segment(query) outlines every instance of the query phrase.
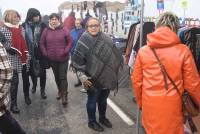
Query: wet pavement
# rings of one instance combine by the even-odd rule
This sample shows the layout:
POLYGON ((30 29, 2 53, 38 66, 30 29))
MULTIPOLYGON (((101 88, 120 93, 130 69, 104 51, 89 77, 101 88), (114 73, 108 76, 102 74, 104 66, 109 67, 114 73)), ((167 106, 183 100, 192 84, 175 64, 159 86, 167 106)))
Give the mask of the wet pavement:
MULTIPOLYGON (((24 99, 22 87, 21 76, 20 81, 18 95, 18 105, 20 109, 20 114, 13 114, 20 123, 27 133, 28 134, 97 134, 100 133, 92 130, 87 127, 87 115, 85 106, 86 104, 87 94, 80 92, 81 87, 76 88, 73 86, 76 82, 76 79, 74 73, 68 71, 69 93, 69 100, 68 98, 69 103, 67 107, 63 108, 61 101, 56 100, 57 90, 54 79, 53 74, 51 69, 49 69, 47 75, 47 82, 46 89, 47 99, 43 101, 40 97, 40 90, 38 86, 35 94, 30 93, 30 97, 32 101, 32 104, 28 106, 25 104, 24 99)), ((110 95, 111 100, 123 110, 125 114, 127 114, 134 122, 136 118, 136 105, 132 101, 132 93, 130 85, 130 79, 129 81, 128 71, 123 71, 125 72, 121 73, 120 86, 118 94, 115 97, 112 91, 110 95)), ((105 128, 105 131, 101 134, 135 134, 136 130, 135 125, 130 126, 126 123, 117 115, 115 111, 108 106, 107 116, 113 125, 112 129, 105 128)), ((144 134, 143 133, 142 129, 140 134, 144 134)), ((98 113, 97 118, 98 120, 98 113)), ((39 86, 39 80, 38 83, 39 86)))

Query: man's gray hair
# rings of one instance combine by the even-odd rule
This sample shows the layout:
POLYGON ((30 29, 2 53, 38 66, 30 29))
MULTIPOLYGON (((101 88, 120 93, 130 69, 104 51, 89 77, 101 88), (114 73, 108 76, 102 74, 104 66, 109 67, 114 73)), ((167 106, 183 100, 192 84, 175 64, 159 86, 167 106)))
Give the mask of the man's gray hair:
POLYGON ((165 26, 169 27, 170 29, 176 33, 177 33, 179 26, 180 22, 179 24, 179 19, 176 15, 171 12, 166 12, 160 15, 156 25, 156 28, 160 27, 165 26))
POLYGON ((86 28, 88 28, 88 24, 90 20, 94 20, 98 21, 98 22, 100 26, 100 22, 99 19, 94 17, 90 17, 87 21, 86 26, 86 28))

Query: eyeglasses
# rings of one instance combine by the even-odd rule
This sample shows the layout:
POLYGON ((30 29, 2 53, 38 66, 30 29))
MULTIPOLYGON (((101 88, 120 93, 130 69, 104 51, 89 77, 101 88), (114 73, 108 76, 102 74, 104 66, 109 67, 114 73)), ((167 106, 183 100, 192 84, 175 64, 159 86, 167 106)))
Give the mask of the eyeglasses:
POLYGON ((98 28, 99 26, 99 24, 96 24, 92 25, 88 25, 89 28, 98 28))

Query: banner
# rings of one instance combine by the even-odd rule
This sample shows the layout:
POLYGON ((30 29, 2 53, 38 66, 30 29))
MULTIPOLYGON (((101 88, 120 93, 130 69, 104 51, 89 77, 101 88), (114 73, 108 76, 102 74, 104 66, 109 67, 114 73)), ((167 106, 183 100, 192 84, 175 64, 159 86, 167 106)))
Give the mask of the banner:
POLYGON ((181 0, 181 6, 183 9, 187 9, 188 5, 188 0, 181 0))
POLYGON ((157 10, 164 10, 164 0, 157 0, 157 10))

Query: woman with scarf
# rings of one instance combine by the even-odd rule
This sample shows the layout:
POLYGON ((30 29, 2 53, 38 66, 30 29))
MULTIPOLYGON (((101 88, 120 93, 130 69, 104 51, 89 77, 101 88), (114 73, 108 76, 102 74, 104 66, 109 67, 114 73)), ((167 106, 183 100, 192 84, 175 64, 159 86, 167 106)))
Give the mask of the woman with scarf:
POLYGON ((32 93, 34 93, 36 92, 37 84, 37 77, 40 77, 40 85, 41 97, 42 99, 46 99, 47 97, 45 93, 46 79, 46 68, 48 68, 48 61, 42 56, 40 51, 39 50, 39 43, 42 32, 46 26, 41 20, 41 16, 39 11, 38 10, 34 8, 30 8, 27 13, 26 19, 24 23, 21 25, 24 27, 25 31, 25 37, 28 47, 29 52, 31 57, 30 66, 30 70, 27 74, 26 71, 26 69, 23 70, 23 73, 26 75, 27 79, 28 80, 24 81, 24 86, 28 89, 30 85, 29 80, 29 74, 31 77, 33 85, 32 89, 32 93))
POLYGON ((79 75, 80 79, 84 86, 87 91, 88 98, 86 103, 88 118, 88 127, 94 130, 99 132, 104 131, 104 128, 97 122, 96 117, 96 106, 98 103, 99 117, 99 122, 109 128, 113 128, 111 123, 106 116, 107 103, 107 99, 109 95, 111 90, 117 89, 118 81, 118 75, 119 69, 122 64, 122 56, 119 51, 113 43, 110 37, 104 33, 99 30, 101 29, 99 20, 91 17, 86 24, 86 32, 82 34, 82 35, 78 41, 77 45, 75 48, 74 53, 72 57, 72 62, 77 71, 80 71, 79 75))
MULTIPOLYGON (((17 11, 13 10, 6 10, 4 14, 4 26, 1 27, 0 30, 4 35, 5 37, 5 41, 3 44, 5 48, 8 53, 8 58, 11 63, 11 64, 13 71, 13 76, 11 84, 10 93, 11 91, 11 105, 10 110, 14 113, 19 113, 19 110, 17 106, 17 99, 18 85, 19 81, 18 74, 22 72, 22 68, 26 67, 26 72, 29 68, 28 60, 28 53, 27 46, 26 42, 24 38, 24 29, 19 25, 20 17, 19 13, 17 11)), ((31 101, 29 97, 29 89, 23 87, 24 97, 25 97, 25 101, 27 105, 31 104, 31 101)), ((25 79, 22 74, 22 78, 24 82, 25 80, 25 79)))
POLYGON ((58 95, 57 99, 59 99, 61 98, 63 106, 65 107, 67 104, 68 87, 67 74, 68 63, 70 51, 72 44, 72 40, 69 31, 60 24, 60 17, 58 14, 54 13, 52 13, 49 17, 49 27, 44 29, 40 41, 40 49, 43 55, 44 56, 48 59, 52 68, 55 78, 56 83, 58 90, 58 95))

